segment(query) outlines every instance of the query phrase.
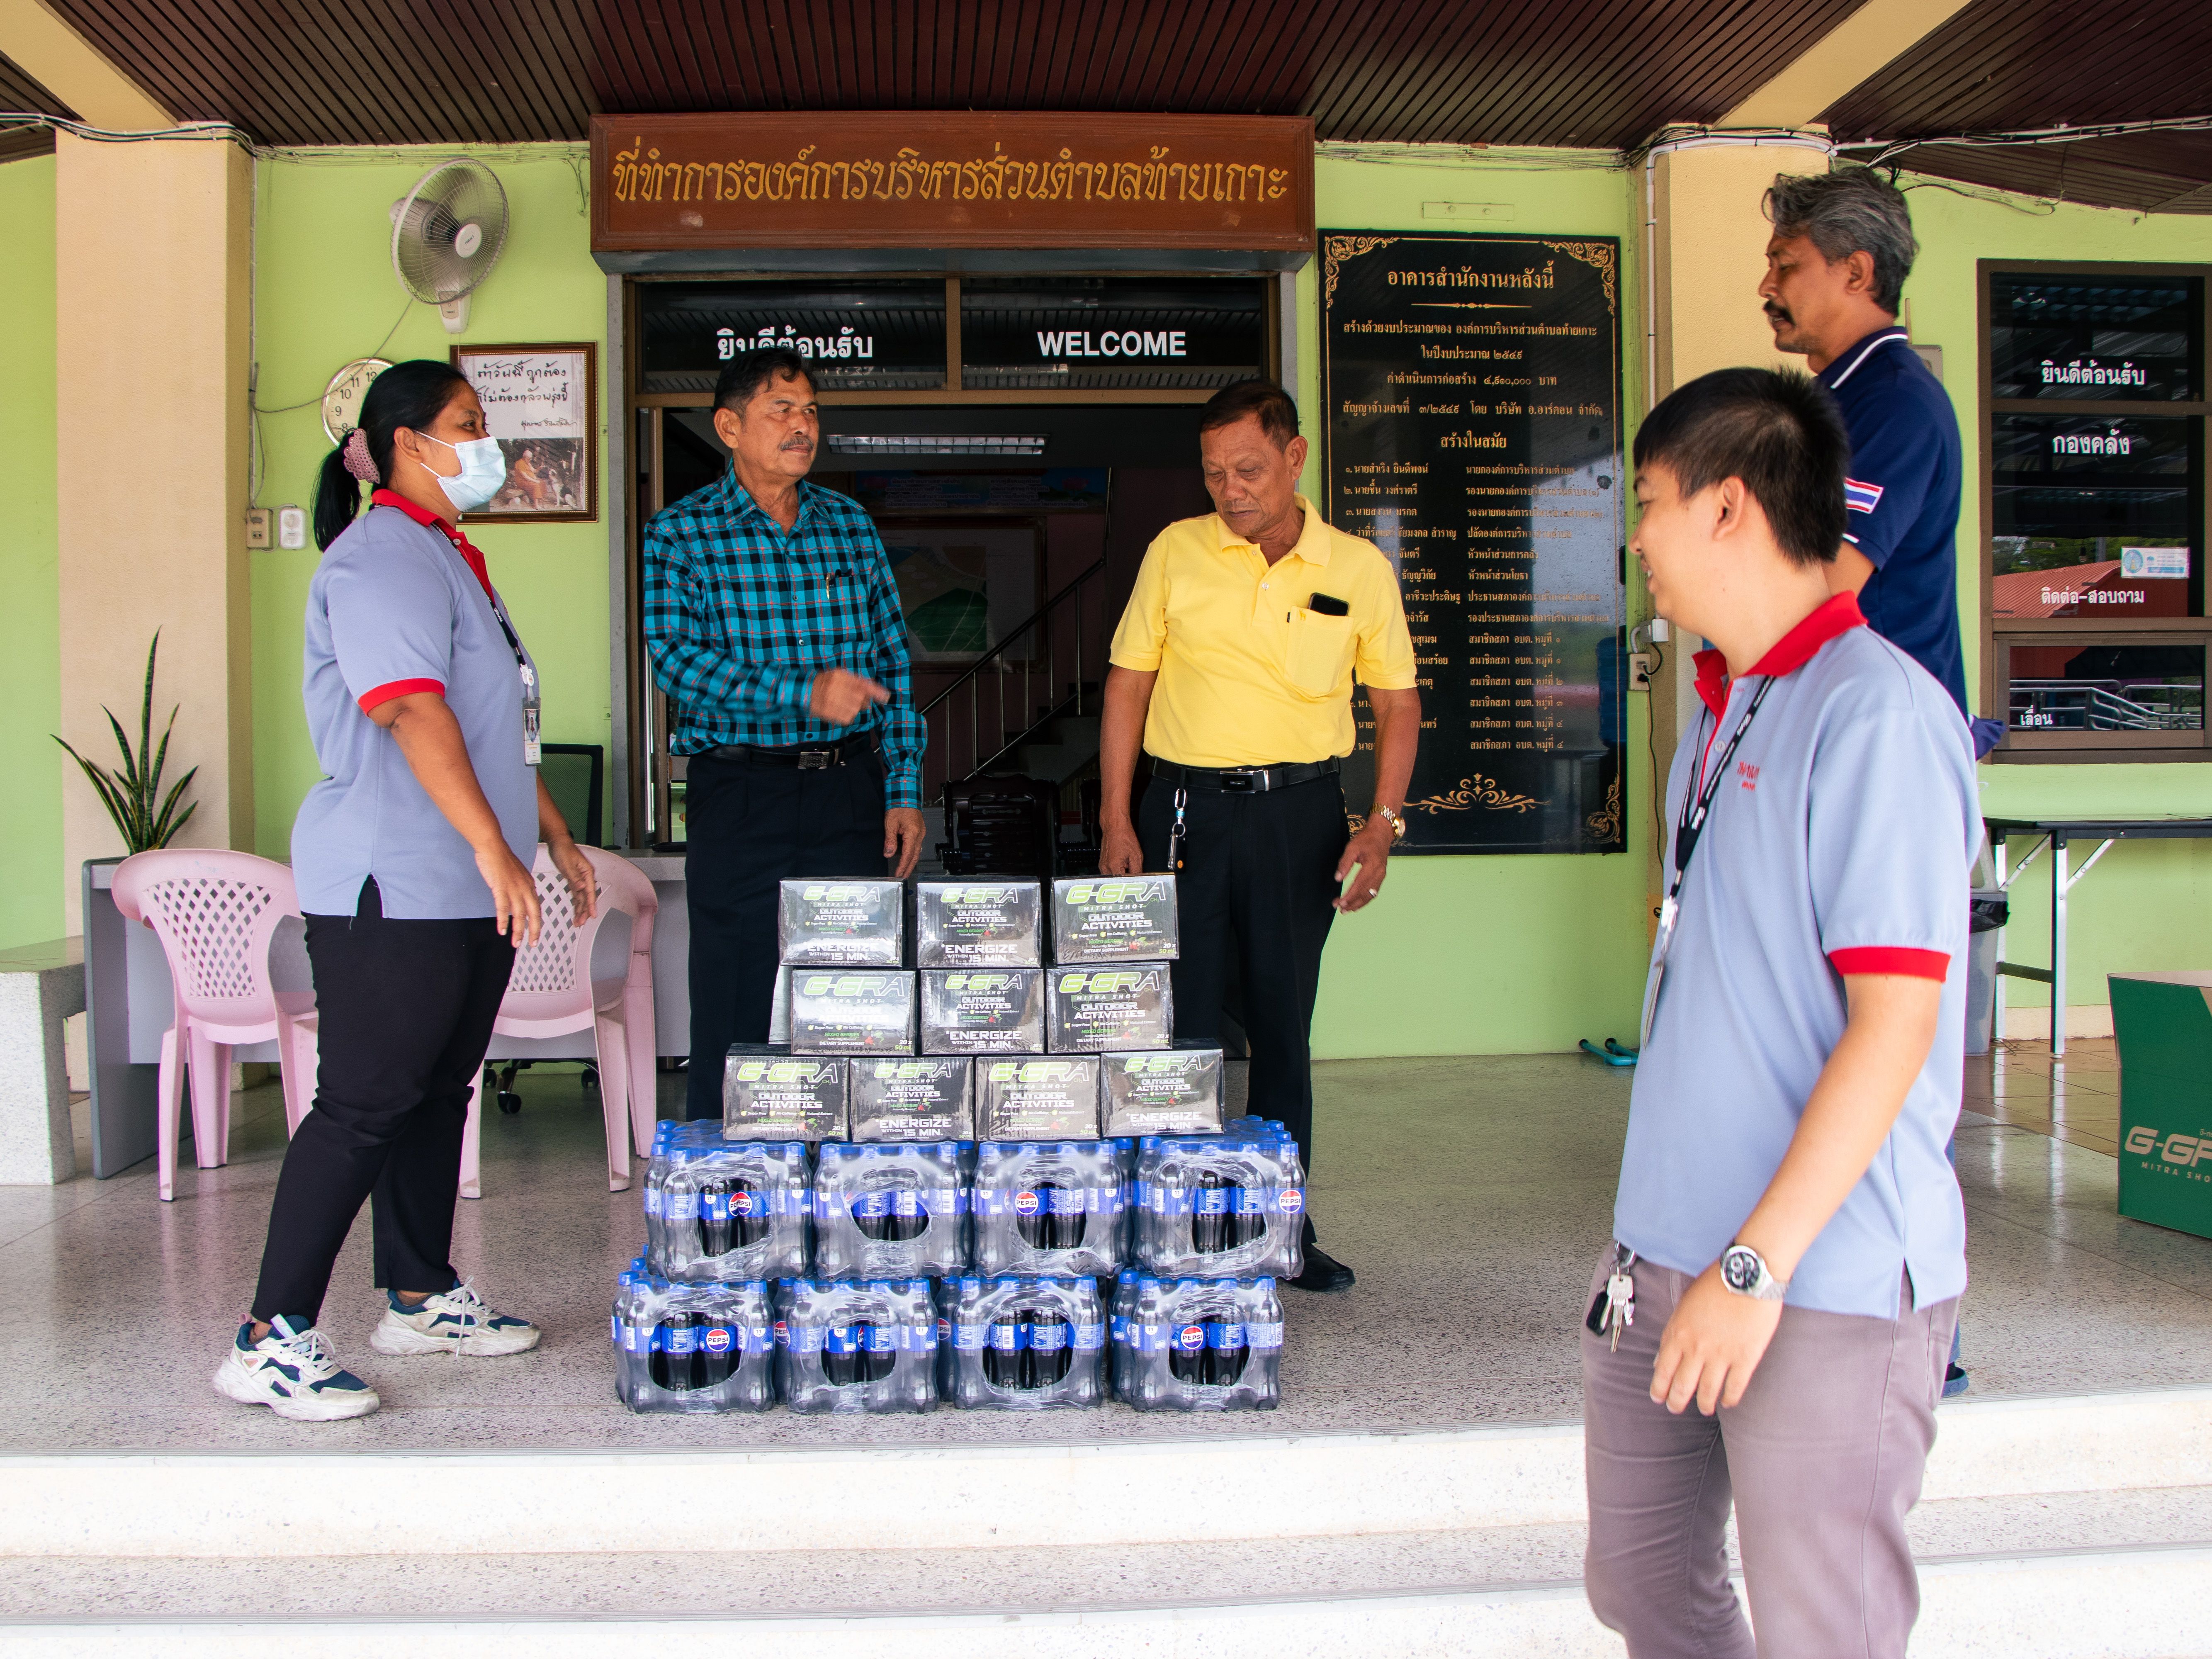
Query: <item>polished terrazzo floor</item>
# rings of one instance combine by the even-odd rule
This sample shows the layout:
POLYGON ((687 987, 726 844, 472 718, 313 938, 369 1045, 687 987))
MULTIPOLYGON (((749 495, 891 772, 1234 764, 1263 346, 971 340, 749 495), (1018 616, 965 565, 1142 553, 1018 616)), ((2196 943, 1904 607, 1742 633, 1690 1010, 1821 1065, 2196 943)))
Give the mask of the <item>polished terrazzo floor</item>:
MULTIPOLYGON (((1577 1055, 1333 1062, 1316 1068, 1318 1155, 1312 1199, 1325 1245, 1359 1270, 1359 1286, 1340 1297, 1291 1296, 1283 1408, 1270 1416, 1188 1419, 1106 1411, 1032 1417, 955 1413, 884 1419, 631 1418, 613 1401, 605 1334, 612 1276, 642 1243, 637 1193, 604 1192, 599 1111, 571 1066, 524 1074, 522 1114, 485 1125, 483 1200, 461 1206, 455 1260, 497 1303, 540 1321, 549 1335, 537 1353, 509 1360, 387 1359, 366 1347, 380 1299, 370 1290, 365 1224, 343 1260, 323 1322, 342 1355, 384 1394, 386 1410, 356 1424, 296 1426, 216 1397, 207 1382, 247 1301, 282 1146, 282 1113, 273 1085, 238 1096, 229 1167, 180 1172, 173 1205, 157 1202, 150 1163, 109 1182, 0 1189, 0 1449, 25 1452, 129 1448, 323 1449, 1050 1439, 1574 1419, 1581 1411, 1574 1330, 1590 1264, 1605 1241, 1629 1089, 1626 1076, 1577 1055)), ((2095 1049, 2077 1044, 2055 1087, 2049 1058, 2022 1044, 1971 1071, 1959 1148, 1972 1224, 1966 1357, 1978 1393, 2037 1392, 2212 1379, 2212 1243, 2118 1218, 2115 1160, 2085 1138, 2053 1135, 2094 1094, 2095 1049)))

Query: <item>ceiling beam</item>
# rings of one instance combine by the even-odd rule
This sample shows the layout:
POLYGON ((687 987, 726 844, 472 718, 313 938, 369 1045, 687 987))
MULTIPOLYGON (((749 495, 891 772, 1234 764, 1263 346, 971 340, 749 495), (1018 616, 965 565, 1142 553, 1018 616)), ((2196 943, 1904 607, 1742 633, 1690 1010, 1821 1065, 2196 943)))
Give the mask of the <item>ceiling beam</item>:
POLYGON ((1721 127, 1802 127, 1810 124, 1843 96, 1948 21, 1969 0, 1867 0, 1865 3, 1721 119, 1721 127))
POLYGON ((159 105, 40 0, 0 0, 0 50, 92 126, 112 131, 143 131, 176 126, 174 116, 159 105))

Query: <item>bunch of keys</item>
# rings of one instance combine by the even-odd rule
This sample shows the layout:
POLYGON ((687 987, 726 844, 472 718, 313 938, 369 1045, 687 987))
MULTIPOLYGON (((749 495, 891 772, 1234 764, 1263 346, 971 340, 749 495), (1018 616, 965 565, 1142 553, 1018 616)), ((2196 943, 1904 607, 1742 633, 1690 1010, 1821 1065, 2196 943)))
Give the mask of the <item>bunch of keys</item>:
POLYGON ((1586 1328, 1595 1335, 1609 1336, 1610 1351, 1617 1352, 1623 1331, 1633 1324, 1635 1285, 1630 1272, 1638 1259, 1635 1252, 1616 1242, 1613 1267, 1601 1294, 1593 1303, 1586 1320, 1586 1328))

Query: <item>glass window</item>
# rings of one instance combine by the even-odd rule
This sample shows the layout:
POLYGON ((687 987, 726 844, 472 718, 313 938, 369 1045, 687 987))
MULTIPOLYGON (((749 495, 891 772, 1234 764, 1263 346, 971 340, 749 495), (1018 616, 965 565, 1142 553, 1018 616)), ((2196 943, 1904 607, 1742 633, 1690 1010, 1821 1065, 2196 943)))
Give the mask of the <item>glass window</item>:
POLYGON ((946 382, 945 299, 942 279, 844 283, 817 280, 718 283, 647 283, 638 288, 641 385, 646 392, 710 392, 723 367, 746 350, 773 344, 794 349, 814 367, 817 391, 941 389, 946 382))
POLYGON ((2142 401, 2189 400, 2202 397, 2201 279, 2196 276, 2102 278, 2083 275, 2014 272, 1991 276, 1990 329, 1993 396, 1997 398, 2117 399, 2142 401))
POLYGON ((2188 418, 2097 417, 2000 413, 1992 417, 1992 612, 1996 618, 2185 617, 2203 615, 2201 465, 2202 422, 2188 418))
POLYGON ((1262 283, 1217 278, 1181 282, 1147 278, 969 277, 962 282, 962 380, 969 389, 1207 389, 1260 375, 1264 360, 1265 301, 1262 283))
POLYGON ((2008 653, 2008 726, 2018 732, 2191 732, 2203 731, 2205 653, 2203 644, 2128 644, 2065 642, 2045 645, 2013 644, 2008 653))

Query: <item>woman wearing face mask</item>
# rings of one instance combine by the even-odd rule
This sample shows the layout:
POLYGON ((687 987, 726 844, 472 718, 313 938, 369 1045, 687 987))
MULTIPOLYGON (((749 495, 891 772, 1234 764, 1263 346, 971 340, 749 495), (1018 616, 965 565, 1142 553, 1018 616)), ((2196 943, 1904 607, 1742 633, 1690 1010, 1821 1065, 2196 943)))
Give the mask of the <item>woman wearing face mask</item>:
POLYGON ((474 390, 447 363, 416 360, 386 369, 369 387, 357 427, 323 464, 314 524, 324 555, 311 584, 304 639, 306 711, 324 780, 310 789, 296 819, 292 850, 318 1003, 320 1056, 315 1103, 289 1146, 275 1196, 255 1302, 214 1380, 220 1394, 307 1421, 357 1417, 378 1408, 377 1393, 337 1363, 316 1322, 337 1254, 364 1200, 373 1200, 374 1281, 387 1299, 370 1345, 382 1354, 503 1355, 536 1346, 540 1332, 526 1321, 495 1312, 448 1261, 469 1087, 482 1064, 519 943, 536 939, 541 915, 530 864, 541 838, 572 889, 580 920, 595 903, 592 872, 537 775, 537 671, 458 520, 492 500, 506 471, 474 390))

